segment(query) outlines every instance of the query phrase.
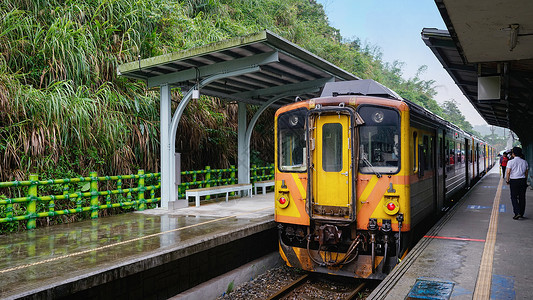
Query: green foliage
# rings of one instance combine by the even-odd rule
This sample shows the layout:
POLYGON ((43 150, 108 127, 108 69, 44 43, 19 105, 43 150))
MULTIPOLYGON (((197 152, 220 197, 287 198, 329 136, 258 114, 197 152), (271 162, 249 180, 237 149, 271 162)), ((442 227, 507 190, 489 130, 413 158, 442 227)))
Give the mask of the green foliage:
MULTIPOLYGON (((0 158, 0 182, 26 178, 31 171, 49 178, 65 178, 88 174, 92 169, 101 174, 128 174, 139 168, 157 173, 159 165, 159 100, 157 91, 148 91, 143 83, 116 77, 116 68, 119 64, 186 49, 233 37, 268 29, 361 78, 372 78, 392 88, 402 96, 442 115, 442 110, 433 99, 435 82, 421 80, 418 75, 409 79, 402 78, 403 62, 383 63, 380 47, 362 44, 358 38, 342 39, 339 30, 330 26, 322 6, 313 0, 179 0, 75 0, 5 0, 0 3, 0 158)), ((187 106, 178 129, 176 149, 182 153, 182 169, 200 169, 207 165, 222 169, 236 163, 237 104, 203 97, 187 106)), ((273 161, 273 110, 262 114, 252 136, 252 160, 257 163, 273 161)), ((172 95, 173 100, 181 100, 181 91, 175 90, 172 95)), ((249 106, 250 115, 257 109, 249 106)))
POLYGON ((473 126, 465 119, 457 105, 456 101, 452 99, 444 102, 442 106, 443 116, 445 119, 451 122, 466 131, 474 134, 480 136, 473 128, 473 126))
POLYGON ((234 289, 234 281, 231 281, 228 285, 225 293, 227 294, 231 293, 234 289))

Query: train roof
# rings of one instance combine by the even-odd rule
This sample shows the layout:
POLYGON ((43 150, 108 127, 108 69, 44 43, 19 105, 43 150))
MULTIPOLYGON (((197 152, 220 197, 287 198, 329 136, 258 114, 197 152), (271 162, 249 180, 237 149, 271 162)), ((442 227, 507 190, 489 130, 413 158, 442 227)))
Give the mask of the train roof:
POLYGON ((413 114, 420 116, 427 121, 434 122, 453 130, 483 142, 485 141, 471 133, 464 130, 452 123, 435 114, 424 107, 402 97, 389 88, 371 79, 366 79, 364 80, 343 81, 335 82, 330 82, 326 83, 321 93, 320 97, 331 97, 357 95, 366 96, 370 96, 400 101, 407 104, 413 114))
POLYGON ((402 100, 402 99, 397 93, 383 85, 373 80, 369 79, 363 80, 344 81, 334 82, 330 82, 326 83, 323 89, 320 97, 334 97, 344 95, 356 95, 373 96, 387 98, 391 99, 402 100))

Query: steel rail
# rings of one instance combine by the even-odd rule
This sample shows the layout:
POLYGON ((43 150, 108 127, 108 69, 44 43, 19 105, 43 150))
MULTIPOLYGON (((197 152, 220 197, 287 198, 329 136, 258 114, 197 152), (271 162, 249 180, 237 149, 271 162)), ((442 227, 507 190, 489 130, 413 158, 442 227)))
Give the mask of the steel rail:
POLYGON ((275 300, 280 299, 303 284, 308 279, 309 275, 310 274, 305 274, 289 284, 285 286, 280 290, 268 298, 268 300, 275 300))

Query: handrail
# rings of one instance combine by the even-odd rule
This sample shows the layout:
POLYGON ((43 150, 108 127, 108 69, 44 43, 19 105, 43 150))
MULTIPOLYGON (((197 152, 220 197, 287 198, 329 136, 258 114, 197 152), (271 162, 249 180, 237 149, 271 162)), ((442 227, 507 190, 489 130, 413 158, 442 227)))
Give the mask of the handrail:
MULTIPOLYGON (((91 172, 88 177, 79 177, 59 179, 40 180, 36 174, 29 175, 29 180, 5 182, 0 182, 0 224, 22 221, 27 221, 26 228, 31 229, 36 228, 36 222, 37 218, 53 217, 87 212, 95 220, 103 210, 114 208, 132 208, 140 211, 153 206, 161 200, 158 191, 161 187, 160 178, 161 173, 152 173, 144 174, 144 170, 139 170, 137 174, 108 176, 98 176, 96 172, 91 172), (8 194, 17 196, 6 197, 1 191, 11 189, 8 194)), ((211 169, 208 165, 204 170, 188 171, 182 171, 181 175, 184 180, 178 187, 179 196, 182 200, 185 196, 185 191, 189 189, 231 184, 237 183, 237 170, 234 165, 226 169, 211 169)), ((273 164, 263 167, 251 166, 250 182, 254 184, 259 181, 274 179, 274 165, 273 164)), ((0 234, 4 231, 0 226, 0 234)))

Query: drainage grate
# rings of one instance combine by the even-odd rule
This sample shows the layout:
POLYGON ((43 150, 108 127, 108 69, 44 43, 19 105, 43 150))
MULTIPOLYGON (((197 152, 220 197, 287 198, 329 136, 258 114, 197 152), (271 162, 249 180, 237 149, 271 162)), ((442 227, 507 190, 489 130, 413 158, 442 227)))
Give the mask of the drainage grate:
POLYGON ((453 282, 436 279, 422 278, 418 278, 416 282, 408 294, 406 299, 433 299, 438 300, 443 299, 450 299, 453 290, 454 284, 453 282))

